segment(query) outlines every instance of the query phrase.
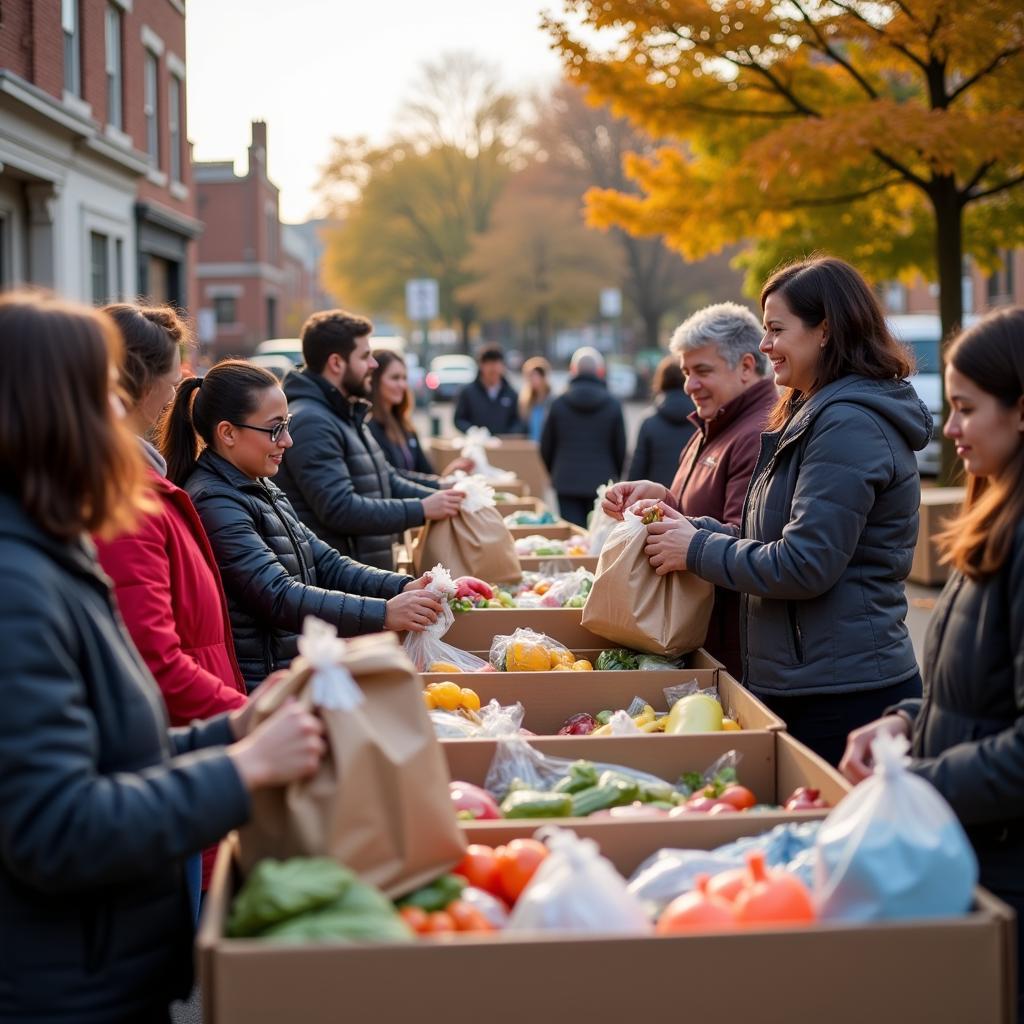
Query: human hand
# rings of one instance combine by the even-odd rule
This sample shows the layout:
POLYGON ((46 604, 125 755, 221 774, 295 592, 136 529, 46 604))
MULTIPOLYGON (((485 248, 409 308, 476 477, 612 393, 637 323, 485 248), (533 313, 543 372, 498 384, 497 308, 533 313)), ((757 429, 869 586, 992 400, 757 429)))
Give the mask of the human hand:
POLYGON ((691 541, 697 530, 687 518, 675 513, 675 515, 647 525, 647 540, 644 551, 657 575, 662 576, 674 571, 685 571, 687 567, 686 555, 691 541))
POLYGON ((668 490, 664 485, 648 480, 626 481, 615 484, 606 491, 601 507, 605 514, 614 519, 622 520, 624 511, 631 505, 642 499, 651 499, 656 502, 665 500, 668 496, 668 490))
POLYGON ((406 593, 425 590, 432 581, 430 572, 422 574, 424 575, 407 583, 403 589, 403 592, 406 593))
POLYGON ((850 781, 856 784, 862 781, 873 773, 873 765, 871 754, 871 743, 879 734, 886 733, 893 736, 901 735, 909 737, 910 730, 908 721, 901 715, 888 715, 867 724, 853 731, 849 734, 845 751, 839 765, 840 772, 850 781))
POLYGON ((436 621, 443 608, 441 597, 423 589, 406 590, 406 591, 388 600, 386 606, 384 628, 398 632, 405 631, 421 631, 436 621))
POLYGON ((449 489, 437 491, 422 500, 425 519, 435 521, 451 518, 459 514, 465 496, 463 492, 449 489))
POLYGON ((266 787, 282 785, 313 775, 326 750, 323 725, 318 718, 293 700, 289 700, 244 738, 228 747, 228 752, 246 788, 251 791, 266 787))
MULTIPOLYGON (((229 724, 235 739, 240 740, 247 736, 252 730, 254 722, 254 700, 250 697, 244 705, 229 714, 229 724)), ((270 674, 258 687, 260 694, 264 694, 289 676, 289 670, 282 669, 270 674)))
POLYGON ((451 476, 458 472, 471 473, 475 470, 475 462, 470 458, 462 456, 452 460, 444 469, 440 475, 446 477, 451 476))

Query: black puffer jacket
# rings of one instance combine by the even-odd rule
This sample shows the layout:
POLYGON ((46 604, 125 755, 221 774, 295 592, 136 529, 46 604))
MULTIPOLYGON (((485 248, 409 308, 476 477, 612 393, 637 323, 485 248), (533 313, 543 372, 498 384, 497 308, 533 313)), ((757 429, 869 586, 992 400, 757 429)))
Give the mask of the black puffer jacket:
POLYGON ((0 495, 0 558, 5 580, 0 592, 0 690, 0 961, 0 1020, 73 1024, 117 1024, 158 1019, 171 1000, 188 994, 192 975, 192 925, 183 861, 248 820, 249 797, 223 745, 233 741, 226 715, 191 728, 169 729, 161 693, 124 630, 109 585, 89 546, 59 542, 39 531, 12 498, 0 495))
POLYGON ((635 480, 649 479, 670 488, 679 468, 680 454, 697 427, 688 417, 696 410, 694 404, 682 388, 659 395, 656 401, 656 410, 644 420, 640 427, 635 449, 627 475, 628 479, 635 480))
POLYGON ((283 385, 293 419, 290 431, 294 444, 285 455, 277 483, 290 500, 300 520, 329 545, 360 562, 384 569, 393 569, 392 543, 404 529, 425 523, 422 500, 434 491, 404 478, 387 461, 365 423, 370 404, 360 400, 351 402, 320 375, 304 371, 290 374, 283 385))
POLYGON ((526 426, 520 419, 518 409, 518 394, 503 377, 496 399, 490 398, 484 385, 478 376, 476 380, 465 386, 459 394, 453 416, 456 428, 464 433, 473 426, 487 428, 493 436, 526 433, 526 426))
POLYGON ((411 577, 370 568, 337 553, 300 522, 284 494, 269 480, 253 481, 210 449, 205 449, 185 485, 209 537, 223 579, 239 667, 250 690, 274 670, 287 667, 297 653, 297 642, 305 617, 310 614, 336 626, 341 637, 377 632, 384 628, 385 601, 401 592, 411 577))
POLYGON ((412 431, 406 435, 406 452, 388 436, 383 425, 371 417, 367 422, 367 427, 379 446, 387 461, 404 477, 431 489, 439 489, 440 479, 426 455, 416 432, 412 431))
POLYGON ((1024 734, 1024 524, 1019 525, 1010 554, 998 574, 975 583, 956 572, 947 583, 931 617, 924 648, 924 695, 920 700, 903 702, 897 709, 913 717, 912 770, 932 783, 950 804, 966 828, 979 856, 982 885, 1024 898, 1024 734))
POLYGON ((541 443, 542 457, 551 475, 553 488, 557 493, 569 496, 593 498, 598 487, 610 480, 619 480, 626 454, 626 435, 621 405, 608 391, 605 383, 593 375, 579 374, 571 379, 567 392, 554 400, 544 426, 541 443))
POLYGON ((932 418, 908 381, 877 381, 850 374, 825 386, 795 412, 783 430, 765 433, 744 506, 741 532, 710 519, 694 519, 699 528, 687 551, 687 563, 698 576, 741 594, 741 642, 746 686, 771 696, 804 695, 878 689, 902 683, 916 675, 918 667, 905 620, 907 608, 904 581, 909 572, 918 533, 920 482, 914 451, 924 448, 932 434, 932 418))

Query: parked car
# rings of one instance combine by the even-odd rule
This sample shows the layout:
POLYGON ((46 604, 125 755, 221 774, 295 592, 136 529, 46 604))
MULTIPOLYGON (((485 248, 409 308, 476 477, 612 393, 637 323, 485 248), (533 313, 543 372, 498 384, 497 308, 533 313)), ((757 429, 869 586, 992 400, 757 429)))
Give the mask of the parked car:
POLYGON ((912 351, 916 364, 916 371, 911 378, 911 382, 920 398, 931 412, 934 422, 933 437, 924 450, 916 454, 921 475, 934 476, 938 474, 941 463, 942 399, 941 355, 940 351, 941 323, 939 316, 932 314, 896 314, 887 318, 890 329, 897 338, 912 351))
POLYGON ((269 370, 279 381, 283 381, 290 371, 296 369, 296 365, 289 356, 281 354, 272 354, 260 353, 251 357, 248 361, 269 370))
POLYGON ((278 338, 264 341, 256 346, 255 355, 260 356, 286 356, 296 368, 303 365, 302 345, 300 338, 278 338))
POLYGON ((638 382, 638 375, 633 366, 619 361, 609 361, 606 365, 606 381, 609 392, 621 401, 629 401, 636 397, 638 382))
POLYGON ((427 388, 434 399, 440 401, 452 401, 465 386, 473 381, 477 375, 477 365, 474 359, 468 355, 451 354, 438 356, 431 360, 430 367, 425 380, 427 388))

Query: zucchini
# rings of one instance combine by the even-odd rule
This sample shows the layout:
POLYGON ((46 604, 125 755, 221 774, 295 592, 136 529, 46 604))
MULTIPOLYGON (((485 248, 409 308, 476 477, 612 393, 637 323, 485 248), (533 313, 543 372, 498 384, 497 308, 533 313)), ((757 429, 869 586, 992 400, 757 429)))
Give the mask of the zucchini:
POLYGON ((573 797, 566 793, 545 792, 526 790, 519 790, 508 795, 501 805, 502 816, 510 819, 564 817, 570 816, 573 808, 573 797))

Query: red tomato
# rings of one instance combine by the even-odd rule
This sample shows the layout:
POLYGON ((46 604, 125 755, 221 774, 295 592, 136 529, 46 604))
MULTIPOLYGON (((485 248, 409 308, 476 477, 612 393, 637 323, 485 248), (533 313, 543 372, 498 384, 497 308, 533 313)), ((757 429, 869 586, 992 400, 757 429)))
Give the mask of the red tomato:
POLYGON ((399 909, 399 914, 414 933, 419 934, 426 933, 429 916, 427 912, 420 908, 415 906, 406 906, 399 909))
POLYGON ((429 914, 424 931, 425 934, 443 934, 452 933, 457 930, 455 922, 450 913, 446 911, 437 911, 429 914))
POLYGON ((717 800, 730 804, 737 811, 745 810, 756 805, 757 801, 755 795, 747 788, 737 783, 726 787, 717 800))
POLYGON ((722 801, 718 801, 707 813, 710 815, 717 815, 737 813, 737 809, 732 805, 722 801))
POLYGON ((468 880, 469 885, 495 895, 501 895, 502 891, 496 854, 492 847, 481 844, 471 844, 467 848, 463 859, 452 871, 468 880))
POLYGON ((548 855, 547 847, 538 840, 524 838, 513 840, 505 846, 500 847, 495 851, 501 885, 502 894, 510 904, 514 904, 542 862, 548 855))
POLYGON ((457 899, 448 906, 447 912, 451 917, 458 931, 463 932, 488 932, 493 931, 493 927, 481 911, 468 903, 457 899))

